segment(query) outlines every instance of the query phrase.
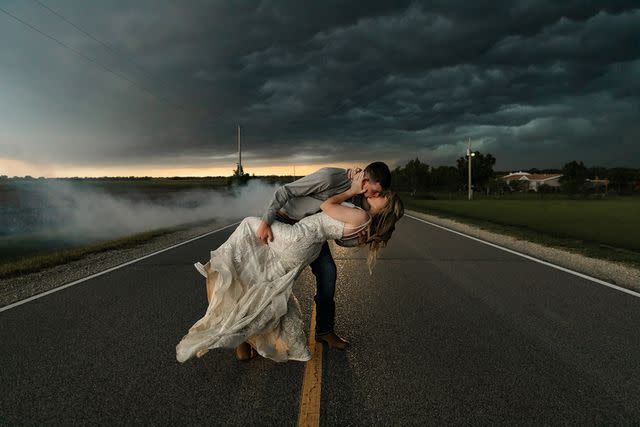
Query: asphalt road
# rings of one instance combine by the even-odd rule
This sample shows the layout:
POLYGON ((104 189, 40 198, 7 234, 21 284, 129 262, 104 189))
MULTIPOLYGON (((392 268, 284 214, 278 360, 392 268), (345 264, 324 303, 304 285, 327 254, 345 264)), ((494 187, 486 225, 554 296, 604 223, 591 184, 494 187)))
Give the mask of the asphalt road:
MULTIPOLYGON (((370 277, 366 268, 364 252, 332 247, 339 272, 337 294, 337 331, 353 343, 347 352, 324 349, 321 406, 321 425, 564 424, 640 424, 640 302, 638 298, 405 217, 370 277)), ((195 261, 206 261, 210 250, 216 248, 233 230, 226 230, 0 313, 0 424, 12 424, 296 425, 304 367, 299 361, 280 364, 265 359, 237 362, 231 349, 211 350, 205 357, 180 364, 175 360, 175 345, 207 307, 204 280, 192 266, 195 261)), ((315 281, 307 268, 294 287, 307 320, 310 316, 315 281)))

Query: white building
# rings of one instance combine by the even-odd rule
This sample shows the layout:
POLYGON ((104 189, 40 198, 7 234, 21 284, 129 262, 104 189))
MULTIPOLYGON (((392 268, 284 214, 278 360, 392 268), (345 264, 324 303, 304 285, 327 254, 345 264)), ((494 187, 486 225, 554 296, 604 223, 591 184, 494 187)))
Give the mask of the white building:
POLYGON ((525 189, 537 191, 539 186, 544 184, 553 187, 559 187, 560 185, 559 180, 562 174, 533 174, 519 171, 521 172, 511 173, 500 178, 504 180, 508 183, 512 181, 522 181, 526 182, 525 189))

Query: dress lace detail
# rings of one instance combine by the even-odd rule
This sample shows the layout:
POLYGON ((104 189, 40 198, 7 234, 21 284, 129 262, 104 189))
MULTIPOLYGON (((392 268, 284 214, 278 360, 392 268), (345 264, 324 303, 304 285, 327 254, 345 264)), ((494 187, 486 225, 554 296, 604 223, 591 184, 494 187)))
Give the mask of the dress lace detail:
POLYGON ((311 358, 307 343, 299 304, 292 292, 293 285, 300 272, 318 256, 324 242, 342 237, 344 224, 321 212, 305 218, 293 225, 276 222, 271 226, 275 239, 267 245, 256 239, 256 231, 260 223, 260 218, 254 217, 245 218, 225 243, 211 253, 210 261, 205 264, 196 263, 195 267, 213 286, 214 291, 205 315, 192 326, 176 347, 176 357, 179 362, 184 362, 195 355, 200 357, 210 349, 222 347, 232 348, 247 340, 263 356, 279 362, 290 360, 306 361, 311 358))

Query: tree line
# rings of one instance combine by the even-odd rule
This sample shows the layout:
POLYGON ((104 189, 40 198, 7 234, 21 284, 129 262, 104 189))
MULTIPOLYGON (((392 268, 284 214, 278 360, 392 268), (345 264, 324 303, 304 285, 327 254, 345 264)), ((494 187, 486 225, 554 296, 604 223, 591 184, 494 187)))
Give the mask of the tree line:
MULTIPOLYGON (((640 169, 616 167, 610 168, 596 166, 588 167, 581 161, 574 161, 565 164, 561 169, 530 169, 523 171, 535 174, 562 174, 559 188, 540 186, 538 192, 560 192, 570 194, 595 192, 603 190, 587 180, 602 179, 610 180, 606 191, 622 194, 640 194, 640 169)), ((444 166, 432 167, 416 158, 392 170, 392 184, 394 189, 413 193, 420 192, 466 192, 468 183, 468 159, 464 156, 456 159, 456 166, 444 166)), ((526 190, 520 181, 507 184, 501 177, 509 173, 493 171, 497 159, 489 153, 485 154, 475 150, 472 162, 472 190, 489 194, 501 194, 526 190)), ((176 181, 202 180, 218 186, 229 186, 246 183, 251 179, 258 178, 273 184, 292 181, 299 177, 287 176, 257 176, 244 173, 242 176, 222 177, 177 177, 157 178, 132 176, 122 177, 81 178, 77 177, 54 179, 64 181, 157 181, 161 180, 176 181)), ((10 178, 6 175, 0 175, 0 181, 7 180, 27 181, 44 180, 44 177, 34 178, 30 176, 10 178)))
MULTIPOLYGON (((538 192, 557 192, 569 194, 587 193, 603 191, 601 187, 588 180, 609 180, 607 191, 622 194, 640 194, 640 169, 616 167, 608 168, 597 166, 588 167, 581 161, 574 160, 563 165, 562 169, 538 169, 534 168, 522 171, 534 174, 561 174, 560 187, 540 186, 538 192)), ((417 157, 404 165, 396 167, 392 172, 392 184, 395 190, 409 192, 415 194, 419 192, 466 192, 468 183, 468 161, 466 156, 457 159, 456 166, 443 166, 433 167, 420 161, 417 157)), ((476 150, 472 160, 472 188, 474 192, 482 192, 488 194, 500 194, 523 191, 527 191, 522 182, 513 182, 509 185, 501 178, 509 173, 493 171, 497 159, 489 153, 484 154, 476 150)))

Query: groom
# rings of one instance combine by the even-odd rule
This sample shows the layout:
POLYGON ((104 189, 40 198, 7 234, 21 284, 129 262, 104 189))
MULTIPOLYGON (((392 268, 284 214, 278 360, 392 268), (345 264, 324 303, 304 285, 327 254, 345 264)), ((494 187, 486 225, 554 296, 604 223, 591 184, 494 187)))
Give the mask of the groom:
MULTIPOLYGON (((278 188, 269 204, 256 233, 258 238, 264 242, 273 241, 271 226, 275 220, 292 224, 305 217, 319 212, 321 203, 333 195, 339 194, 349 189, 355 176, 361 169, 323 168, 311 174, 278 188)), ((334 296, 336 281, 336 267, 327 242, 325 242, 317 259, 310 264, 316 279, 317 290, 314 298, 316 305, 316 324, 315 337, 316 341, 324 341, 332 348, 345 349, 349 343, 334 333, 335 308, 334 296)), ((365 167, 362 182, 363 195, 352 200, 355 205, 368 210, 367 198, 378 197, 381 192, 388 189, 391 179, 391 172, 384 162, 374 162, 365 167)), ((342 246, 357 246, 357 238, 349 241, 336 242, 342 246)))

